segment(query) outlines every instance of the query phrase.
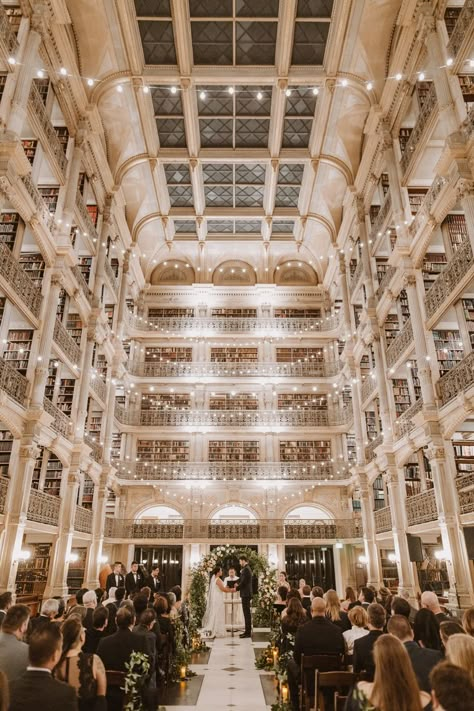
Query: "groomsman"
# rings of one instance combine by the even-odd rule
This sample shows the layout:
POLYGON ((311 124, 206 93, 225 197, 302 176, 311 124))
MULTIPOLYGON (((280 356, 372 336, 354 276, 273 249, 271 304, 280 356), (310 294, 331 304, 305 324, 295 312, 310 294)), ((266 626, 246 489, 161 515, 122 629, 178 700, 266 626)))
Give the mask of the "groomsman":
POLYGON ((144 585, 144 577, 143 573, 139 569, 139 565, 137 561, 133 561, 131 565, 131 570, 125 577, 125 586, 127 594, 129 597, 140 590, 144 585))
POLYGON ((106 588, 107 594, 111 587, 124 587, 124 577, 121 572, 122 564, 120 561, 116 561, 113 566, 113 572, 108 575, 106 581, 106 588))
POLYGON ((147 579, 146 577, 145 585, 151 589, 152 593, 153 594, 161 591, 161 581, 159 578, 159 574, 160 570, 158 565, 154 565, 152 568, 151 574, 147 579))

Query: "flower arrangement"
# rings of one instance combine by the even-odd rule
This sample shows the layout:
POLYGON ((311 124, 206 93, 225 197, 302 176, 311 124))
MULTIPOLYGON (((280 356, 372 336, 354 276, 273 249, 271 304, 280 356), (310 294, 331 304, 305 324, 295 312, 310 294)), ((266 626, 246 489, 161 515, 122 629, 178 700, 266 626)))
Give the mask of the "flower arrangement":
POLYGON ((125 696, 124 711, 143 711, 145 707, 143 700, 143 692, 150 668, 150 663, 148 655, 140 652, 132 652, 129 660, 125 667, 127 671, 124 688, 125 696))
POLYGON ((183 624, 180 618, 177 617, 170 620, 174 628, 175 650, 172 660, 172 667, 170 671, 170 679, 175 683, 180 681, 182 677, 181 670, 184 666, 186 669, 186 678, 197 675, 189 669, 189 664, 191 660, 191 653, 189 649, 187 649, 183 642, 183 635, 184 631, 183 624))

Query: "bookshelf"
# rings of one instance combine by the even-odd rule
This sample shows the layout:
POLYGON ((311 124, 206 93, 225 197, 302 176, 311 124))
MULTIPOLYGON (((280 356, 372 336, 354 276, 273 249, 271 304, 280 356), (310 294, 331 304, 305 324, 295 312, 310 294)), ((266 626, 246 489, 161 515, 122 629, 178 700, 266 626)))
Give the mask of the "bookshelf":
POLYGON ((453 442, 453 447, 456 466, 457 476, 461 476, 467 473, 474 471, 474 442, 468 441, 458 440, 453 442))
POLYGON ((255 318, 257 315, 257 308, 212 308, 211 311, 211 317, 222 318, 255 318))
POLYGON ((209 397, 209 409, 215 411, 236 411, 241 410, 254 411, 258 410, 258 400, 257 396, 250 393, 238 393, 233 396, 227 393, 220 393, 209 397))
MULTIPOLYGON (((428 81, 417 81, 415 87, 416 94, 418 101, 419 108, 421 109, 426 99, 430 92, 432 86, 432 82, 428 81)), ((408 188, 409 195, 411 191, 423 190, 426 194, 427 190, 426 189, 414 188, 408 188)))
POLYGON ((19 561, 16 579, 16 592, 17 598, 27 596, 36 595, 41 599, 47 582, 50 563, 51 549, 52 543, 36 543, 28 546, 33 555, 27 561, 19 561))
POLYGON ((290 348, 276 348, 276 361, 279 363, 312 362, 323 362, 323 353, 322 348, 314 347, 294 347, 290 348))
POLYGON ((162 393, 158 394, 142 394, 141 409, 143 411, 157 412, 190 410, 191 400, 189 394, 169 393, 162 393))
POLYGON ((55 213, 57 205, 59 194, 59 186, 38 186, 38 190, 42 196, 45 203, 50 213, 55 213))
POLYGON ((410 370, 412 383, 413 385, 415 397, 415 401, 418 401, 421 397, 421 387, 420 380, 418 374, 418 370, 416 366, 412 366, 410 370))
POLYGON ((90 217, 95 227, 97 227, 98 215, 98 206, 95 204, 87 204, 86 207, 90 217))
POLYGON ((396 337, 400 331, 398 321, 398 314, 388 314, 385 321, 384 326, 385 339, 386 343, 387 349, 396 337))
POLYGON ((274 318, 296 318, 315 319, 319 319, 323 316, 320 308, 276 308, 274 311, 274 318))
POLYGON ((183 440, 137 440, 137 456, 138 460, 158 462, 185 462, 189 461, 190 449, 190 445, 189 441, 183 440))
POLYGON ((0 73, 0 102, 2 98, 6 84, 8 74, 6 73, 0 73))
POLYGON ((381 550, 380 554, 381 560, 382 577, 384 586, 396 592, 398 585, 399 576, 398 575, 398 570, 396 562, 392 562, 388 557, 389 551, 385 550, 381 550))
POLYGON ((316 410, 321 411, 327 411, 327 395, 317 395, 314 393, 278 393, 278 410, 293 410, 312 411, 316 410))
POLYGON ((384 277, 388 269, 388 257, 376 257, 376 274, 379 285, 384 277))
POLYGON ((8 21, 13 31, 17 34, 19 30, 21 21, 23 14, 21 9, 18 5, 12 6, 4 5, 4 11, 8 18, 8 21))
POLYGON ((74 391, 76 380, 72 378, 60 379, 59 390, 57 404, 58 408, 68 417, 71 417, 72 408, 74 395, 74 391))
POLYGON ((211 362, 233 363, 250 362, 258 362, 258 348, 244 347, 213 347, 211 350, 211 362))
POLYGON ((0 297, 0 325, 2 322, 4 313, 6 302, 6 297, 0 297))
POLYGON ((70 593, 78 591, 82 586, 84 578, 87 553, 87 548, 75 548, 70 551, 77 555, 78 559, 75 561, 71 561, 68 563, 67 584, 69 592, 70 593))
POLYGON ((33 80, 36 87, 42 99, 44 104, 46 104, 49 88, 49 79, 47 78, 39 79, 41 78, 34 78, 33 80))
POLYGON ((18 228, 21 222, 21 218, 17 212, 2 212, 0 215, 0 241, 4 244, 11 250, 13 250, 17 234, 18 228))
POLYGON ((22 143, 25 154, 31 165, 32 165, 36 154, 37 147, 38 141, 35 139, 22 139, 22 143))
POLYGON ((392 385, 394 400, 396 412, 396 416, 399 417, 406 410, 411 406, 408 382, 406 379, 392 379, 392 385))
POLYGON ((259 461, 259 441, 210 440, 208 452, 210 462, 252 462, 259 461))
POLYGON ((281 440, 279 443, 280 461, 285 462, 295 461, 308 462, 326 462, 331 460, 331 442, 328 440, 281 440))
POLYGON ((450 240, 453 251, 456 251, 467 238, 468 240, 468 235, 465 217, 463 214, 448 214, 444 223, 447 227, 450 240))
POLYGON ((389 188, 389 178, 388 173, 384 172, 381 175, 380 185, 381 185, 384 197, 385 197, 388 192, 389 188))
POLYGON ((35 461, 35 464, 33 472, 32 481, 32 488, 37 490, 40 488, 41 476, 43 468, 44 454, 44 447, 40 446, 39 449, 39 453, 35 461))
POLYGON ((78 186, 78 190, 83 197, 84 195, 84 190, 85 186, 86 176, 84 172, 79 173, 78 186))
POLYGON ((106 358, 104 354, 98 354, 95 359, 95 369, 98 375, 105 381, 107 377, 107 363, 106 358))
POLYGON ((443 253, 426 253, 423 260, 422 271, 425 290, 427 292, 447 264, 447 256, 443 253))
POLYGON ((107 320, 107 322, 110 328, 112 328, 114 315, 115 308, 114 304, 107 304, 104 306, 104 310, 107 320))
POLYGON ((78 266, 87 284, 89 285, 90 276, 92 265, 92 256, 81 256, 78 260, 78 266))
POLYGON ((375 439, 378 435, 381 428, 378 426, 376 414, 374 411, 370 410, 365 412, 366 427, 367 435, 368 439, 371 440, 375 439))
POLYGON ((115 459, 119 460, 121 457, 122 433, 116 431, 112 433, 111 454, 111 459, 115 459))
POLYGON ((77 345, 80 346, 82 335, 83 324, 78 314, 69 314, 67 318, 66 325, 66 329, 77 345))
POLYGON ((0 431, 0 476, 5 478, 9 478, 8 477, 9 464, 14 440, 13 435, 10 430, 2 428, 0 431))
POLYGON ((50 495, 60 497, 60 491, 63 467, 61 462, 53 453, 49 453, 48 460, 46 466, 45 478, 44 482, 43 491, 50 495))
POLYGON ((186 347, 149 347, 145 352, 145 362, 153 362, 157 361, 164 362, 192 362, 192 348, 186 347))
POLYGON ((86 473, 84 473, 84 481, 82 491, 82 495, 80 504, 83 508, 92 509, 93 503, 94 487, 94 483, 90 476, 86 473))
POLYGON ((380 474, 374 481, 372 486, 373 488, 374 510, 379 510, 385 506, 385 497, 384 490, 383 479, 380 474))
POLYGON ((67 127, 62 127, 54 126, 54 130, 59 141, 62 147, 65 155, 66 154, 68 145, 69 137, 69 133, 67 127))
POLYGON ((57 316, 61 322, 64 316, 66 306, 67 298, 67 294, 66 290, 62 288, 60 291, 56 313, 57 316))
POLYGON ((369 209, 369 212, 370 222, 372 226, 377 217, 380 211, 380 205, 371 205, 369 209))
POLYGON ((91 398, 89 398, 88 407, 87 432, 95 441, 99 441, 101 433, 103 415, 102 411, 98 410, 91 410, 91 405, 95 404, 91 398))
POLYGON ((357 454, 355 435, 354 433, 345 433, 346 446, 347 458, 350 463, 356 462, 357 454))
POLYGON ((116 495, 113 491, 109 489, 108 492, 105 510, 106 515, 115 516, 116 512, 116 495))
POLYGON ((433 330, 432 332, 441 376, 447 372, 459 362, 461 361, 464 356, 462 341, 460 339, 460 332, 457 330, 433 330))
POLYGON ((399 295, 399 300, 401 315, 403 323, 404 323, 409 319, 410 315, 408 300, 407 293, 403 288, 399 295))
POLYGON ((462 7, 449 7, 445 9, 444 19, 448 36, 451 37, 455 27, 457 20, 462 9, 462 7))
POLYGON ((35 284, 41 288, 44 274, 45 264, 43 257, 40 253, 24 252, 20 254, 19 261, 25 271, 35 284))
POLYGON ((408 127, 404 127, 399 129, 399 139, 400 147, 402 154, 405 152, 406 146, 411 134, 413 129, 408 127))
POLYGON ((359 326, 363 308, 362 305, 357 305, 357 304, 353 306, 354 320, 356 327, 358 327, 359 326))
POLYGON ((59 361, 51 359, 48 366, 48 375, 45 388, 45 396, 48 400, 53 401, 54 397, 57 378, 59 361))
MULTIPOLYGON (((410 187, 408 190, 408 197, 410 208, 412 215, 415 215, 418 211, 422 203, 427 192, 427 188, 414 188, 410 187)), ((418 95, 420 99, 420 86, 421 82, 417 82, 418 95)))
POLYGON ((471 346, 474 350, 474 298, 463 298, 462 301, 462 305, 470 340, 471 346))
POLYGON ((154 307, 148 309, 148 318, 190 318, 194 317, 194 309, 190 307, 191 308, 162 308, 154 307))
POLYGON ((471 104, 474 100, 474 80, 472 75, 458 75, 458 78, 463 98, 466 104, 471 104))
POLYGON ((10 329, 8 333, 7 342, 3 356, 5 360, 22 374, 25 375, 28 367, 29 358, 34 331, 31 329, 10 329))

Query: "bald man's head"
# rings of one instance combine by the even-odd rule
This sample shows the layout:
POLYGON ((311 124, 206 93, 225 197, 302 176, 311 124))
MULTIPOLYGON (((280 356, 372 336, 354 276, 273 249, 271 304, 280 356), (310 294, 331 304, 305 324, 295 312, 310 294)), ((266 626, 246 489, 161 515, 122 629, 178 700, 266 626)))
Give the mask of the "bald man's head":
POLYGON ((311 612, 313 617, 321 616, 325 616, 326 610, 326 604, 323 599, 319 597, 315 597, 312 601, 311 608, 311 612))

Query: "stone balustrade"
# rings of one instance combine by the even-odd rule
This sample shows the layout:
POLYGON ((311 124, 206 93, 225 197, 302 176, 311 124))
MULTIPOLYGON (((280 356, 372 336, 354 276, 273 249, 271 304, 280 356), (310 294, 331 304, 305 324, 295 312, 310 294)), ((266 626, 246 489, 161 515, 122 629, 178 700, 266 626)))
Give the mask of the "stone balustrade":
POLYGON ((397 362, 406 352, 413 343, 413 333, 411 321, 407 320, 402 329, 392 342, 386 352, 387 367, 393 367, 397 362))
POLYGON ((72 363, 78 366, 81 359, 81 351, 75 340, 70 335, 61 322, 56 318, 53 336, 54 343, 55 343, 72 363))
POLYGON ((362 383, 361 390, 361 400, 364 404, 373 392, 377 389, 377 383, 376 378, 369 375, 365 379, 362 383))
POLYGON ((9 479, 4 477, 0 477, 0 514, 3 514, 5 511, 6 498, 9 484, 9 479))
POLYGON ((349 467, 345 465, 339 467, 333 463, 291 462, 161 462, 146 461, 137 462, 115 461, 113 465, 117 471, 117 479, 124 480, 164 481, 168 480, 179 481, 235 481, 258 480, 320 481, 347 480, 350 476, 349 467))
POLYGON ((119 289, 119 285, 118 280, 110 263, 108 259, 104 259, 104 272, 115 295, 118 295, 119 289))
POLYGON ((416 427, 412 419, 416 414, 422 410, 423 404, 423 400, 420 398, 399 416, 395 424, 395 433, 397 438, 400 438, 412 431, 416 427))
POLYGON ((59 521, 59 517, 61 500, 59 497, 50 495, 38 490, 32 489, 30 492, 27 515, 27 520, 57 526, 59 521))
POLYGON ((80 218, 85 235, 89 237, 93 240, 98 240, 98 236, 97 231, 88 210, 83 198, 79 190, 76 194, 76 208, 80 218))
POLYGON ((4 6, 0 2, 0 45, 3 51, 5 61, 7 61, 9 57, 16 57, 19 50, 19 45, 14 31, 10 22, 4 6))
POLYGON ((10 250, 2 243, 0 243, 0 277, 4 279, 8 285, 16 295, 36 318, 39 318, 42 301, 42 295, 40 290, 17 260, 13 256, 10 250))
POLYGON ((90 455, 94 461, 98 463, 102 463, 103 457, 103 448, 101 444, 95 441, 91 436, 85 435, 84 438, 84 443, 89 447, 91 451, 90 455))
POLYGON ((146 377, 201 377, 205 376, 216 377, 328 377, 336 376, 340 372, 341 366, 340 361, 294 363, 256 362, 242 361, 240 362, 187 362, 165 363, 156 362, 142 363, 129 363, 128 370, 131 375, 146 377))
POLYGON ((48 398, 44 398, 44 408, 47 414, 51 415, 53 419, 51 426, 55 431, 67 438, 70 434, 72 430, 72 423, 65 413, 63 412, 51 402, 48 398))
POLYGON ((75 513, 74 523, 74 527, 75 531, 86 533, 92 533, 92 511, 80 506, 76 506, 75 513))
POLYGON ((368 462, 372 461, 376 455, 375 449, 383 443, 383 436, 384 435, 380 434, 372 440, 365 448, 365 457, 368 462))
POLYGON ((21 405, 24 405, 28 389, 28 380, 5 360, 0 357, 0 390, 6 392, 10 397, 21 405))
POLYGON ((469 40, 470 36, 470 27, 474 20, 474 0, 465 0, 462 8, 447 46, 447 56, 453 60, 455 60, 465 39, 469 40))
POLYGON ((457 250, 454 256, 439 275, 425 295, 425 308, 426 316, 429 320, 439 309, 446 308, 449 304, 449 297, 460 284, 465 276, 471 269, 474 263, 473 255, 471 245, 469 240, 465 240, 461 247, 457 250))
POLYGON ((474 383, 474 352, 471 352, 456 365, 440 378, 437 384, 438 394, 443 405, 446 404, 463 392, 474 383))
POLYGON ((102 402, 104 403, 106 402, 107 388, 106 383, 98 376, 94 374, 90 380, 90 385, 91 389, 95 392, 102 402))
POLYGON ((381 298, 385 290, 389 285, 393 277, 397 271, 395 267, 389 265, 387 268, 385 273, 381 281, 376 293, 378 299, 381 298))
POLYGON ((386 195, 384 201, 381 206, 376 218, 372 225, 370 234, 370 238, 374 244, 380 235, 384 228, 392 206, 391 201, 391 195, 389 190, 386 195))
POLYGON ((41 194, 31 178, 31 174, 27 174, 20 179, 26 191, 34 204, 37 218, 42 221, 47 228, 52 234, 55 224, 55 219, 54 214, 50 212, 41 194))
POLYGON ((431 120, 437 112, 437 97, 435 87, 433 81, 425 98, 412 131, 406 143, 404 152, 402 154, 400 163, 402 171, 405 174, 408 168, 424 133, 431 120))
POLYGON ((375 529, 376 533, 381 533, 388 532, 392 530, 392 524, 391 511, 389 506, 374 511, 375 529))
POLYGON ((468 472, 456 477, 455 482, 458 493, 458 497, 461 514, 471 513, 474 512, 474 471, 468 472))
POLYGON ((352 295, 355 291, 360 281, 363 271, 363 262, 361 257, 357 264, 354 272, 351 279, 350 288, 350 292, 352 295))
POLYGON ((88 300, 90 299, 92 293, 82 272, 79 266, 76 265, 72 267, 72 271, 80 288, 88 300))
POLYGON ((44 149, 52 155, 62 176, 65 177, 67 166, 67 159, 62 145, 57 135, 48 115, 42 98, 34 82, 32 82, 29 98, 30 119, 39 136, 44 149))
POLYGON ((406 501, 406 507, 408 523, 408 526, 412 526, 434 521, 438 520, 438 514, 434 490, 430 489, 421 493, 407 498, 406 501))

